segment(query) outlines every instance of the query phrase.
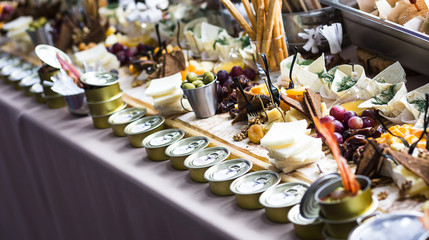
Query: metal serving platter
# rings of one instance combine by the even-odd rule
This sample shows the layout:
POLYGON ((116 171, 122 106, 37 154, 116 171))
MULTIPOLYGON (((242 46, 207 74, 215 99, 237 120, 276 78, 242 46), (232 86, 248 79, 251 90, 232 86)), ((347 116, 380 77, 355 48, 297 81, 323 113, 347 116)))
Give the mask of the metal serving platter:
POLYGON ((388 21, 383 20, 378 17, 341 3, 337 0, 320 0, 320 2, 338 9, 342 12, 344 23, 348 34, 352 43, 357 46, 377 53, 384 56, 400 62, 404 66, 408 68, 424 75, 429 76, 429 70, 427 57, 429 56, 429 35, 408 29, 398 24, 388 21))

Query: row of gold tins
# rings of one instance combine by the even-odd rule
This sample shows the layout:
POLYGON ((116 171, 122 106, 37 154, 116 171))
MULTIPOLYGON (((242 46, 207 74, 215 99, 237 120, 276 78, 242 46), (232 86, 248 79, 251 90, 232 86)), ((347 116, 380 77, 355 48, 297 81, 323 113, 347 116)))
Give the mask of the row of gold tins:
MULTIPOLYGON (((287 183, 279 184, 280 178, 278 174, 268 170, 249 173, 253 163, 245 159, 230 159, 230 152, 227 148, 219 147, 206 148, 209 144, 209 139, 205 137, 192 137, 183 139, 185 133, 178 129, 164 129, 164 118, 160 116, 149 116, 145 117, 146 109, 135 108, 125 109, 125 104, 122 100, 122 95, 116 75, 108 73, 85 73, 80 79, 83 84, 93 122, 96 128, 105 128, 112 127, 115 136, 128 136, 131 145, 135 147, 144 147, 150 160, 155 161, 170 160, 171 166, 178 170, 189 170, 190 177, 193 181, 204 183, 208 182, 211 190, 216 195, 225 196, 235 194, 238 205, 244 209, 259 209, 264 207, 269 220, 282 223, 291 221, 294 225, 297 236, 303 239, 345 239, 353 228, 357 225, 358 218, 373 213, 377 206, 377 201, 371 196, 369 179, 360 175, 357 179, 363 188, 357 196, 334 202, 323 201, 327 195, 342 186, 341 180, 337 174, 328 174, 309 186, 303 183, 287 183)), ((0 77, 4 78, 7 83, 13 83, 16 89, 25 89, 27 95, 35 94, 39 102, 47 101, 50 108, 57 108, 65 106, 63 97, 50 90, 50 86, 44 86, 39 83, 49 79, 55 70, 45 66, 40 68, 37 75, 34 67, 24 63, 19 59, 4 55, 0 55, 0 77)))
POLYGON ((248 173, 252 167, 252 162, 244 159, 230 159, 230 153, 228 149, 223 147, 214 147, 206 148, 209 144, 209 139, 205 137, 192 137, 183 139, 185 133, 178 129, 164 129, 164 119, 159 116, 152 116, 144 117, 146 109, 130 108, 114 114, 108 119, 116 136, 127 136, 132 146, 145 148, 148 158, 153 161, 159 161, 170 160, 171 166, 178 170, 189 170, 189 175, 193 181, 203 183, 208 182, 211 190, 216 195, 225 196, 235 194, 238 205, 244 209, 259 209, 264 207, 268 218, 275 222, 283 223, 291 221, 294 225, 296 233, 301 239, 346 239, 349 234, 357 225, 358 218, 372 214, 377 207, 377 199, 372 197, 370 187, 370 180, 363 176, 356 176, 362 188, 356 196, 333 202, 325 201, 326 196, 342 186, 342 181, 338 174, 330 174, 323 177, 310 186, 304 183, 287 183, 279 184, 280 178, 277 173, 269 170, 248 173))

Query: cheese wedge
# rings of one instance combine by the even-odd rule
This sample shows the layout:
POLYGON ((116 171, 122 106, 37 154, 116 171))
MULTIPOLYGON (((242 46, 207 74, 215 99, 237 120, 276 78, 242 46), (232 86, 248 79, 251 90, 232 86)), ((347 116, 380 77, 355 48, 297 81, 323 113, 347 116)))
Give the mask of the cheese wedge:
POLYGON ((303 151, 297 154, 292 156, 287 159, 288 162, 300 162, 302 163, 306 162, 308 163, 316 161, 320 159, 322 146, 322 142, 320 138, 311 138, 310 136, 311 140, 308 140, 306 149, 303 151))
POLYGON ((276 149, 269 149, 269 152, 271 156, 277 160, 289 161, 288 160, 289 158, 295 155, 305 151, 309 148, 309 143, 311 140, 313 138, 307 135, 303 134, 302 133, 301 137, 297 138, 297 142, 287 147, 276 149))
POLYGON ((180 86, 182 82, 182 77, 180 72, 173 75, 166 77, 157 79, 153 79, 148 87, 145 92, 145 95, 153 97, 158 97, 167 95, 175 92, 180 86))

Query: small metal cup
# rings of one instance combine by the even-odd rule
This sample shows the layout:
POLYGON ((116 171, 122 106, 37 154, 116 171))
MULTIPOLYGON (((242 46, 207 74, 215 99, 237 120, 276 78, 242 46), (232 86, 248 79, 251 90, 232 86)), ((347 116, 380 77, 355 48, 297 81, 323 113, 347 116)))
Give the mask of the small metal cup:
POLYGON ((73 95, 71 95, 64 96, 66 103, 66 104, 70 113, 77 115, 88 115, 89 111, 88 105, 86 101, 84 92, 81 93, 73 95))
POLYGON ((198 88, 192 89, 183 89, 182 87, 183 93, 183 97, 181 101, 182 106, 185 110, 190 111, 183 107, 182 101, 184 99, 188 99, 189 102, 197 118, 201 119, 203 118, 207 118, 211 116, 215 115, 217 107, 217 77, 214 78, 216 79, 207 85, 198 88))

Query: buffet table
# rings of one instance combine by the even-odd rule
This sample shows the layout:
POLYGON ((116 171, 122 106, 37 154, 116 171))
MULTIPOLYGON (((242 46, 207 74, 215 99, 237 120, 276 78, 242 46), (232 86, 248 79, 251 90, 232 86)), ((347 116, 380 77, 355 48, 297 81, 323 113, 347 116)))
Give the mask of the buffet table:
POLYGON ((168 161, 154 162, 148 159, 144 150, 131 147, 127 139, 114 137, 111 129, 99 130, 95 129, 90 118, 73 116, 65 108, 57 109, 48 109, 45 105, 36 103, 34 97, 26 97, 23 92, 1 82, 0 87, 0 122, 2 127, 0 138, 0 239, 142 239, 146 238, 169 239, 296 239, 292 224, 274 224, 267 219, 263 210, 249 211, 240 209, 237 205, 234 196, 219 197, 212 194, 207 184, 201 184, 193 182, 186 171, 178 171, 173 169, 168 161))

